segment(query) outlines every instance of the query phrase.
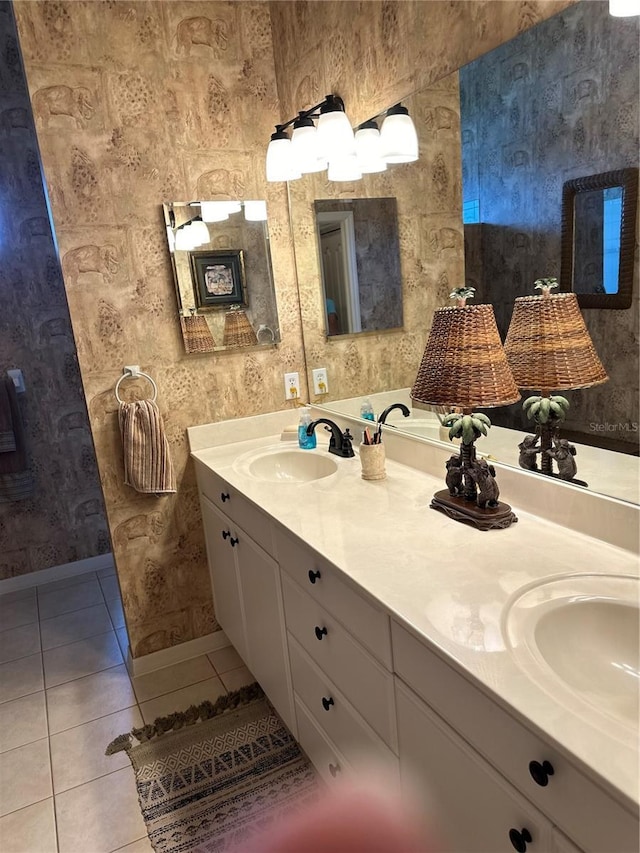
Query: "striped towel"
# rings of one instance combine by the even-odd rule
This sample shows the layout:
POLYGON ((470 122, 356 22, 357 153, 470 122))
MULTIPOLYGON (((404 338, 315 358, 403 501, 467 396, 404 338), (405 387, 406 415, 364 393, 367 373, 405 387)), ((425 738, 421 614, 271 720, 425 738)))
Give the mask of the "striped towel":
POLYGON ((158 408, 154 402, 146 400, 119 404, 119 422, 122 438, 124 457, 125 483, 142 493, 159 494, 175 493, 175 478, 163 422, 158 408))

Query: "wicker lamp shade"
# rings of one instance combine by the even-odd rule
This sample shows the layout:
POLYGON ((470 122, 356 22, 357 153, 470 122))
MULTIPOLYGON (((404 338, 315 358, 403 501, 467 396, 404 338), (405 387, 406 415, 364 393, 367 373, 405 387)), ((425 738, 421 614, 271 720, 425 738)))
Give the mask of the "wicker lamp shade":
POLYGON ((501 406, 516 402, 521 398, 507 361, 499 335, 492 306, 487 304, 440 308, 435 311, 433 322, 417 377, 410 395, 416 401, 433 405, 455 406, 463 409, 501 406))
POLYGON ((181 325, 186 353, 202 353, 213 352, 215 349, 215 342, 205 318, 201 315, 194 314, 181 317, 181 325))
POLYGON ((587 388, 607 381, 608 376, 596 352, 580 311, 576 293, 561 293, 552 295, 517 297, 505 344, 505 351, 518 388, 549 391, 587 388))
POLYGON ((240 309, 232 309, 225 314, 225 323, 223 335, 223 345, 231 347, 249 346, 258 344, 257 336, 244 310, 240 309))

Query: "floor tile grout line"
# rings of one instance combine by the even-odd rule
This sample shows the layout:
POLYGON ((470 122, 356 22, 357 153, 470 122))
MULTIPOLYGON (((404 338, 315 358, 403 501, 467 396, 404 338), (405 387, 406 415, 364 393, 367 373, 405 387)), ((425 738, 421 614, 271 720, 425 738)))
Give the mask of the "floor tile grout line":
POLYGON ((85 786, 94 782, 100 779, 103 779, 114 774, 123 771, 121 770, 131 769, 135 777, 135 772, 129 758, 129 763, 123 767, 119 767, 113 770, 98 775, 90 779, 77 785, 74 785, 61 791, 54 792, 54 799, 69 792, 85 786))
POLYGON ((54 780, 53 765, 51 743, 51 734, 49 720, 49 711, 47 691, 45 683, 44 660, 42 649, 42 644, 40 620, 40 604, 38 596, 36 594, 36 611, 38 615, 38 629, 40 637, 42 670, 42 678, 44 695, 45 711, 45 719, 47 734, 47 741, 49 760, 49 767, 53 813, 56 851, 59 851, 60 847, 58 828, 58 819, 54 791, 54 780))
POLYGON ((72 731, 72 730, 104 718, 138 706, 138 702, 132 702, 131 704, 119 709, 115 711, 111 711, 107 714, 100 715, 76 724, 67 728, 54 732, 50 732, 49 738, 51 738, 64 733, 72 731))
MULTIPOLYGON (((49 686, 46 685, 46 673, 45 676, 45 690, 52 690, 63 685, 68 684, 86 677, 100 673, 124 664, 120 647, 115 636, 115 631, 105 632, 114 634, 114 638, 117 648, 118 654, 120 654, 121 659, 119 663, 111 663, 108 665, 84 674, 76 676, 49 686)), ((104 635, 94 635, 97 636, 106 636, 104 635)), ((57 647, 60 648, 67 648, 65 647, 57 647)))
MULTIPOLYGON (((20 808, 14 809, 1 815, 0 816, 0 820, 5 818, 20 811, 24 810, 33 806, 51 799, 53 802, 55 799, 53 793, 51 795, 44 797, 38 799, 27 805, 21 806, 20 808)), ((58 850, 57 834, 56 830, 56 850, 58 850)), ((53 803, 54 811, 54 823, 55 821, 55 802, 53 803)))
MULTIPOLYGON (((214 674, 182 686, 180 688, 168 690, 169 691, 157 695, 148 699, 140 700, 138 699, 139 704, 145 704, 148 702, 154 701, 168 695, 187 689, 196 685, 217 677, 221 680, 214 670, 214 674)), ((135 691, 135 685, 131 679, 134 692, 137 699, 137 694, 135 691)), ((154 672, 160 671, 159 669, 154 672)))

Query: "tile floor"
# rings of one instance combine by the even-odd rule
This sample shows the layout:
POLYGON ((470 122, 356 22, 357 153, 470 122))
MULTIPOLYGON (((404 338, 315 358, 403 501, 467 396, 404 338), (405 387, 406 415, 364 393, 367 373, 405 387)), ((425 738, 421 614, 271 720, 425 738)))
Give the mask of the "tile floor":
POLYGON ((111 568, 0 596, 0 852, 9 853, 151 853, 139 808, 133 772, 125 752, 105 757, 105 746, 116 736, 157 717, 233 690, 254 680, 232 647, 131 679, 124 664, 128 643, 116 576, 111 568))

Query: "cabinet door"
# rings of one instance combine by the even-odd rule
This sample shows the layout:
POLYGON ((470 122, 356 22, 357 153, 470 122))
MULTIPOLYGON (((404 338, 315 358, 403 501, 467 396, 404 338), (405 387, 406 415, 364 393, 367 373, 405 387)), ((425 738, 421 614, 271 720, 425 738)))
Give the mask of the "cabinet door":
POLYGON ((236 568, 235 549, 231 543, 237 538, 237 534, 228 518, 222 513, 205 497, 201 495, 201 504, 209 568, 211 577, 216 618, 231 642, 245 662, 248 663, 248 653, 245 635, 245 623, 238 572, 236 568))
POLYGON ((547 853, 551 847, 551 825, 501 777, 440 719, 408 687, 396 680, 401 779, 408 795, 419 798, 424 802, 435 833, 443 849, 457 853, 513 853, 514 849, 525 850, 529 853, 547 853))
POLYGON ((280 715, 291 731, 295 734, 295 719, 293 705, 293 695, 286 641, 286 633, 278 564, 242 531, 237 529, 238 541, 234 549, 238 567, 244 613, 249 667, 280 715))

